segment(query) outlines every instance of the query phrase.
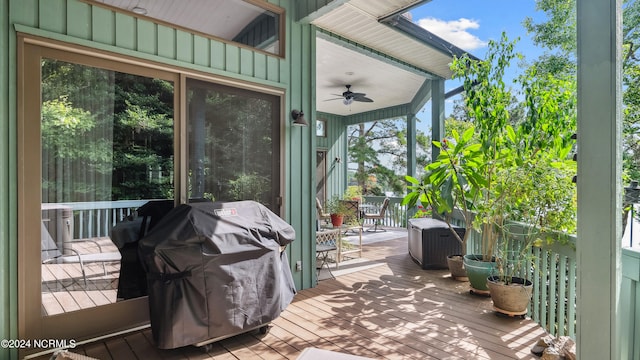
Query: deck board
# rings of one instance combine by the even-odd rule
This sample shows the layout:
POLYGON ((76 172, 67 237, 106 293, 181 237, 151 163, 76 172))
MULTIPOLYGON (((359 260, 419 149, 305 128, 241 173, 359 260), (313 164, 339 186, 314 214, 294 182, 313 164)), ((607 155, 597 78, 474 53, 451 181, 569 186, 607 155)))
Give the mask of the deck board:
POLYGON ((238 335, 200 348, 189 346, 172 350, 159 350, 153 344, 151 330, 147 329, 94 343, 86 344, 72 350, 100 359, 269 359, 295 359, 305 348, 314 347, 378 359, 538 359, 529 352, 531 347, 544 333, 540 326, 528 319, 499 316, 494 312, 489 298, 470 294, 468 283, 452 280, 445 270, 423 270, 412 261, 407 253, 406 237, 367 244, 363 247, 363 261, 350 272, 348 262, 340 265, 341 274, 332 279, 320 281, 316 287, 300 291, 282 315, 271 323, 269 332, 265 335, 254 332, 238 335))

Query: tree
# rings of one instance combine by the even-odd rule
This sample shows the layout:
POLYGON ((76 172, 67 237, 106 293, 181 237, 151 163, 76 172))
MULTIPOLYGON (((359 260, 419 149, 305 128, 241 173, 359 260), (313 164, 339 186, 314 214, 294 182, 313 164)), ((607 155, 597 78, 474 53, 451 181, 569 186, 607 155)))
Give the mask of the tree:
MULTIPOLYGON (((577 65, 576 59, 577 47, 576 16, 576 0, 537 0, 536 8, 546 14, 546 20, 536 23, 530 18, 525 19, 523 24, 527 31, 533 35, 534 44, 546 49, 545 54, 530 64, 540 74, 549 74, 559 78, 575 80, 577 65)), ((624 0, 623 7, 623 103, 623 167, 626 179, 640 179, 640 138, 637 133, 640 125, 640 65, 638 57, 638 49, 640 45, 640 2, 636 0, 624 0)))
POLYGON ((42 117, 41 122, 43 161, 43 202, 101 201, 125 199, 146 199, 171 197, 173 186, 171 176, 173 169, 173 84, 163 80, 123 73, 51 59, 43 59, 41 63, 42 73, 42 117))
MULTIPOLYGON (((402 202, 412 207, 418 200, 424 205, 429 204, 440 213, 450 214, 455 208, 462 210, 465 226, 469 229, 471 225, 482 233, 481 244, 483 261, 488 261, 493 258, 505 221, 528 221, 535 226, 548 226, 555 230, 570 231, 575 230, 575 188, 570 181, 576 167, 568 155, 573 145, 571 138, 576 126, 575 84, 565 79, 556 79, 548 74, 540 75, 532 69, 519 78, 516 84, 520 85, 524 94, 523 105, 514 107, 522 110, 520 119, 512 119, 509 109, 513 99, 512 91, 504 82, 504 70, 518 55, 515 51, 515 41, 509 41, 504 32, 500 42, 490 41, 486 60, 474 60, 465 55, 455 58, 451 67, 455 78, 461 79, 465 90, 464 95, 463 118, 468 120, 468 126, 462 126, 463 122, 448 121, 452 137, 433 142, 441 151, 437 159, 426 166, 426 175, 420 179, 408 177, 411 191, 402 202), (465 130, 460 134, 456 128, 465 130)), ((463 244, 465 240, 454 234, 463 244)), ((450 220, 445 216, 450 227, 450 220)))
MULTIPOLYGON (((349 162, 356 164, 355 178, 358 186, 367 194, 383 195, 386 190, 396 193, 403 193, 406 184, 402 175, 397 175, 406 173, 407 143, 406 121, 395 119, 389 119, 367 123, 363 123, 350 127, 348 134, 348 146, 349 162)), ((417 163, 424 163, 430 158, 430 137, 418 130, 416 137, 417 145, 417 163)))

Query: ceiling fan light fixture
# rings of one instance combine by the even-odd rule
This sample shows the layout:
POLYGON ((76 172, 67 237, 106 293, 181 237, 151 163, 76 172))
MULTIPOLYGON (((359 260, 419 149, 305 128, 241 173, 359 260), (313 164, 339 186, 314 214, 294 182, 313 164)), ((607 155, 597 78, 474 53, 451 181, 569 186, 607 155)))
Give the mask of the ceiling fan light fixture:
POLYGON ((349 105, 354 102, 353 98, 346 98, 343 100, 343 104, 345 105, 349 105))

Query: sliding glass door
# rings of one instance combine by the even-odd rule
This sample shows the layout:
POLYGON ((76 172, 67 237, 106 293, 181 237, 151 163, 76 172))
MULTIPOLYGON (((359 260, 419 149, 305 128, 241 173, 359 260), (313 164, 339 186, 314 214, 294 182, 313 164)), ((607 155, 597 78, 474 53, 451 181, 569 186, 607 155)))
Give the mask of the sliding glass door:
POLYGON ((176 69, 130 60, 96 56, 75 47, 53 47, 25 38, 19 42, 18 106, 20 110, 18 132, 18 174, 19 298, 22 305, 19 311, 19 338, 76 339, 98 336, 148 323, 148 305, 145 274, 137 259, 137 242, 141 233, 142 220, 134 211, 151 200, 171 205, 198 199, 222 201, 255 200, 280 213, 281 174, 281 93, 244 90, 242 86, 218 85, 214 78, 201 77, 197 79, 176 69))
POLYGON ((261 203, 279 214, 279 184, 280 164, 279 160, 280 130, 279 97, 192 79, 188 79, 186 89, 187 96, 188 166, 190 198, 203 198, 221 201, 253 200, 261 203))

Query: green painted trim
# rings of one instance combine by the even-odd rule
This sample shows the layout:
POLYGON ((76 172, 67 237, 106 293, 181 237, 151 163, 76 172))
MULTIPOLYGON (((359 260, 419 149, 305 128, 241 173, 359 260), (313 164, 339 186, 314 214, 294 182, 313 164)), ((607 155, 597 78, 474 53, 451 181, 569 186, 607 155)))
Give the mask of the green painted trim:
POLYGON ((411 106, 409 104, 400 105, 361 113, 347 116, 343 118, 344 124, 347 125, 354 125, 360 123, 382 120, 397 118, 403 118, 412 113, 410 110, 411 106))
MULTIPOLYGON (((445 134, 445 129, 444 122, 445 118, 444 114, 445 110, 444 85, 444 81, 440 80, 435 80, 431 82, 432 91, 431 92, 432 96, 431 111, 431 129, 432 133, 431 136, 432 140, 441 140, 445 134)), ((440 149, 432 144, 431 147, 431 156, 432 160, 436 159, 440 153, 440 149)))
POLYGON ((350 0, 296 0, 296 21, 302 23, 308 23, 324 15, 346 3, 350 0))
MULTIPOLYGON (((120 48, 116 46, 73 37, 44 30, 18 24, 14 24, 15 31, 18 32, 50 39, 101 50, 123 55, 156 62, 185 69, 189 69, 220 76, 229 77, 240 80, 268 86, 282 88, 284 84, 282 83, 263 79, 259 79, 249 76, 210 67, 201 66, 196 64, 184 62, 167 57, 155 55, 133 50, 120 48)), ((164 51, 165 56, 175 55, 175 50, 164 51)), ((161 26, 157 26, 160 31, 161 26)))
MULTIPOLYGON (((417 119, 415 114, 410 114, 406 116, 407 126, 407 158, 406 171, 409 176, 415 177, 416 173, 417 161, 417 142, 416 138, 417 132, 417 119)), ((411 213, 407 216, 413 216, 415 212, 415 209, 410 209, 411 213)))
POLYGON ((422 110, 425 105, 429 100, 437 96, 444 98, 444 86, 442 89, 436 87, 437 90, 441 90, 443 93, 441 94, 434 94, 434 87, 433 83, 439 81, 444 83, 444 79, 437 79, 431 80, 427 79, 421 86, 414 97, 411 102, 411 113, 416 114, 422 110))
POLYGON ((441 79, 442 77, 413 65, 376 50, 355 42, 333 33, 327 31, 323 29, 318 28, 317 36, 323 39, 357 52, 395 66, 407 71, 423 76, 427 77, 427 79, 441 79))
POLYGON ((577 190, 578 208, 577 235, 579 240, 576 248, 578 275, 577 298, 578 315, 577 320, 577 357, 593 359, 620 359, 620 317, 628 315, 620 313, 620 290, 621 283, 620 260, 620 240, 622 236, 621 219, 622 168, 621 133, 622 124, 621 67, 622 12, 620 0, 612 1, 577 1, 577 80, 578 106, 577 123, 578 171, 577 190))
MULTIPOLYGON (((17 262, 18 258, 17 249, 17 159, 16 148, 17 134, 16 123, 10 119, 16 119, 16 37, 10 25, 10 18, 14 10, 9 1, 1 0, 0 5, 0 47, 2 55, 0 57, 0 87, 0 264, 0 296, 3 305, 0 311, 0 334, 3 339, 18 339, 18 323, 17 262)), ((17 349, 10 349, 0 348, 0 358, 4 359, 17 358, 18 354, 17 349)))
POLYGON ((630 249, 626 248, 622 250, 622 255, 621 259, 622 267, 622 276, 636 282, 640 282, 640 250, 636 249, 630 249))
POLYGON ((640 360, 640 250, 636 249, 622 248, 622 273, 620 314, 622 314, 620 321, 620 332, 621 336, 620 343, 620 359, 627 359, 640 360))

